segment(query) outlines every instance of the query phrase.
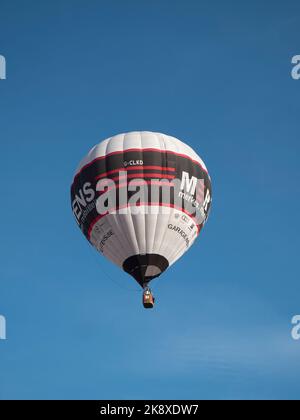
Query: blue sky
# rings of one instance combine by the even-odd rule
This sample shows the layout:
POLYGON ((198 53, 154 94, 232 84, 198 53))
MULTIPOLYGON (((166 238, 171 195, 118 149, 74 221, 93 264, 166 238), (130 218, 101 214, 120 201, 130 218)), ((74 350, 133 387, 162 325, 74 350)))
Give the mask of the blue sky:
POLYGON ((7 59, 7 81, 0 80, 0 174, 1 178, 0 313, 6 317, 8 339, 0 342, 0 399, 68 398, 73 399, 161 399, 300 398, 300 343, 291 339, 291 317, 300 313, 299 282, 300 143, 299 138, 300 82, 291 78, 291 57, 300 53, 299 36, 300 5, 298 1, 221 1, 171 0, 54 1, 49 2, 0 0, 0 53, 7 59), (204 159, 212 176, 214 200, 210 219, 194 247, 154 285, 158 304, 154 311, 143 311, 139 288, 131 278, 98 255, 86 242, 77 227, 70 208, 69 187, 77 163, 94 144, 111 135, 132 130, 153 130, 173 135, 189 143, 204 159))

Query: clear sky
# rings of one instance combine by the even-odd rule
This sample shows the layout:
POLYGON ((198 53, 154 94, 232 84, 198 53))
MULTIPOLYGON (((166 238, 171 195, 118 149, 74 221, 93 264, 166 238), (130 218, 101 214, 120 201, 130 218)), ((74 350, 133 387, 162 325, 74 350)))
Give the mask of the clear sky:
POLYGON ((7 341, 0 341, 0 398, 140 399, 263 398, 300 398, 300 342, 291 340, 291 317, 300 313, 299 285, 300 143, 299 134, 300 82, 291 78, 291 58, 300 52, 299 35, 300 1, 125 0, 70 0, 36 1, 0 0, 0 53, 7 59, 7 80, 0 80, 0 174, 1 178, 0 313, 7 318, 7 341), (158 301, 154 312, 142 309, 140 290, 134 280, 97 254, 88 244, 77 227, 71 212, 69 189, 74 171, 79 161, 94 144, 114 134, 135 130, 154 130, 178 137, 191 145, 205 161, 212 177, 214 200, 210 218, 194 247, 153 286, 158 301))

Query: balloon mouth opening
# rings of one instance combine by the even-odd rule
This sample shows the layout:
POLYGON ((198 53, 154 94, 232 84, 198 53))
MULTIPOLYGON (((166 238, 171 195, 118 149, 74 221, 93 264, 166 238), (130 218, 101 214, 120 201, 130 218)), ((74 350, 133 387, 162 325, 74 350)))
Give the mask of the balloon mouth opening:
POLYGON ((161 255, 157 254, 141 254, 139 255, 134 255, 126 259, 123 264, 123 270, 129 274, 143 287, 148 283, 155 278, 160 276, 169 266, 169 263, 167 259, 161 255))

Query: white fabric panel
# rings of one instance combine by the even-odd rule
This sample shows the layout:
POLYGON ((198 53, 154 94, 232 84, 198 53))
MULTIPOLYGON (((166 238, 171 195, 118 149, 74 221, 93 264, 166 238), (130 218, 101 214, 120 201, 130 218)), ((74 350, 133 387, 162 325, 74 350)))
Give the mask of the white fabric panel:
POLYGON ((139 254, 143 254, 147 253, 146 242, 146 215, 142 214, 137 214, 139 215, 132 215, 132 219, 135 231, 136 238, 138 244, 139 254))
POLYGON ((110 140, 110 138, 109 138, 98 144, 93 147, 89 152, 81 161, 76 171, 76 174, 86 165, 91 162, 95 159, 106 155, 106 147, 110 140))
POLYGON ((132 213, 131 208, 127 209, 129 214, 111 214, 107 215, 98 221, 92 229, 91 238, 92 243, 101 253, 99 245, 109 230, 113 230, 113 235, 106 239, 103 251, 105 256, 119 266, 122 267, 123 263, 128 257, 139 254, 154 253, 164 256, 168 260, 171 265, 187 251, 193 243, 197 236, 197 227, 190 228, 195 224, 191 218, 181 211, 166 207, 163 211, 168 211, 169 214, 161 214, 162 208, 157 206, 142 206, 138 208, 142 213, 137 215, 132 213), (189 242, 188 245, 185 239, 177 229, 184 233, 189 242), (157 214, 147 214, 154 210, 157 214), (148 236, 147 232, 151 232, 151 240, 148 236), (174 229, 170 228, 171 225, 174 229))
MULTIPOLYGON (((146 217, 145 229, 146 231, 146 245, 147 253, 154 253, 154 246, 156 229, 157 221, 157 215, 155 214, 148 214, 146 217)), ((151 212, 151 207, 150 210, 151 212)))
MULTIPOLYGON (((122 222, 122 218, 120 215, 116 214, 112 214, 108 217, 103 218, 110 226, 114 233, 115 231, 116 238, 115 238, 118 244, 118 249, 120 249, 120 259, 124 261, 127 257, 129 253, 133 253, 134 251, 133 245, 131 240, 128 234, 128 231, 126 231, 126 226, 127 225, 122 222)), ((115 247, 115 243, 111 246, 115 247)))
MULTIPOLYGON (((105 235, 109 232, 110 228, 109 224, 104 219, 100 219, 94 226, 91 235, 90 240, 93 246, 101 253, 100 247, 100 243, 103 239, 105 235)), ((111 236, 115 239, 108 240, 105 241, 105 256, 113 262, 119 266, 121 265, 123 260, 124 256, 121 249, 115 247, 116 239, 116 234, 114 233, 115 236, 111 236)))

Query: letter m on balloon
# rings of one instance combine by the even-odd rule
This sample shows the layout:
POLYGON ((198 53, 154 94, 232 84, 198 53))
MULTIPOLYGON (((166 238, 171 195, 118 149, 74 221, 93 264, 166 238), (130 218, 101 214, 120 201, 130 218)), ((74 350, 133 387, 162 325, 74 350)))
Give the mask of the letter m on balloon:
POLYGON ((189 173, 188 173, 184 171, 183 170, 182 175, 181 187, 180 189, 192 195, 195 193, 197 185, 197 178, 193 176, 190 179, 189 173))

